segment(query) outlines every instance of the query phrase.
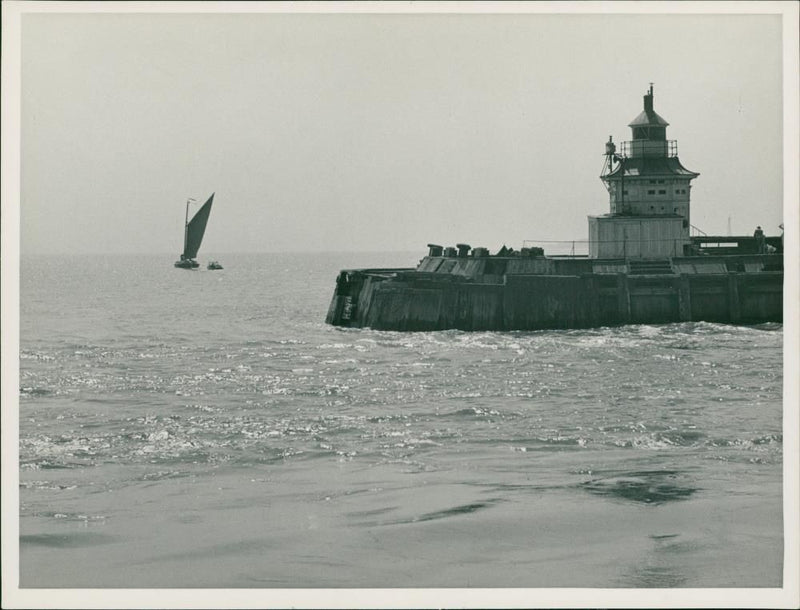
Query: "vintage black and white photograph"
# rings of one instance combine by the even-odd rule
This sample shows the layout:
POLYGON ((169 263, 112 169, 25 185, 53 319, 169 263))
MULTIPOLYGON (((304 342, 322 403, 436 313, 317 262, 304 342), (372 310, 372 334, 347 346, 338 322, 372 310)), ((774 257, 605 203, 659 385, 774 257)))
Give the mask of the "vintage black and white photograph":
POLYGON ((797 292, 798 288, 797 3, 245 3, 3 2, 3 607, 709 607, 793 607, 797 606, 797 292))

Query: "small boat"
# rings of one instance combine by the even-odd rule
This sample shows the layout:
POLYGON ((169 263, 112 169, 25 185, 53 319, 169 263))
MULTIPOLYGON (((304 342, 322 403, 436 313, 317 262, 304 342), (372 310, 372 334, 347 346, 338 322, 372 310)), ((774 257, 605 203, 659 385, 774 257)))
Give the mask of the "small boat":
POLYGON ((195 259, 203 238, 214 197, 213 193, 189 222, 188 211, 190 203, 195 201, 191 198, 187 200, 186 207, 186 219, 184 237, 184 248, 179 260, 174 263, 175 268, 190 269, 195 269, 200 266, 195 259))
POLYGON ((210 261, 207 266, 208 271, 209 270, 219 270, 223 269, 222 265, 217 261, 210 261))

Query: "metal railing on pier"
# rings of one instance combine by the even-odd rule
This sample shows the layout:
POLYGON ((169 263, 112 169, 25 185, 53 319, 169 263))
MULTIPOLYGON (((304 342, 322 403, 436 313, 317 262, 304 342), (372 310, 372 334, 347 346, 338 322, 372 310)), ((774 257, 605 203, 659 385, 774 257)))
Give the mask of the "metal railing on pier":
POLYGON ((589 240, 573 240, 569 241, 559 240, 523 240, 523 248, 539 247, 543 249, 545 254, 555 256, 564 256, 585 257, 589 255, 589 240))
POLYGON ((703 235, 694 235, 688 238, 638 239, 629 238, 620 240, 547 240, 530 239, 523 242, 523 249, 541 248, 546 256, 569 257, 578 257, 597 256, 601 257, 680 256, 702 253, 769 253, 782 250, 781 238, 769 237, 765 239, 764 245, 760 246, 756 238, 748 236, 712 236, 698 230, 703 235))
POLYGON ((618 256, 627 257, 650 256, 681 256, 688 253, 686 247, 690 246, 690 241, 684 238, 644 239, 625 238, 620 240, 572 240, 568 241, 552 240, 524 240, 523 244, 524 248, 538 247, 543 249, 546 255, 553 256, 586 257, 591 255, 596 256, 618 256))

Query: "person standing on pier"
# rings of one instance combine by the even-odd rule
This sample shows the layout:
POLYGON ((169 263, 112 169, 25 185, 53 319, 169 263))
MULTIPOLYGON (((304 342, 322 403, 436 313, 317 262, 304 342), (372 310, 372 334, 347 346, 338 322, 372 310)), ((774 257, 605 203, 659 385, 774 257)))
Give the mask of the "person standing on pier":
POLYGON ((756 240, 759 255, 765 253, 765 237, 762 228, 758 225, 754 233, 754 237, 756 240))

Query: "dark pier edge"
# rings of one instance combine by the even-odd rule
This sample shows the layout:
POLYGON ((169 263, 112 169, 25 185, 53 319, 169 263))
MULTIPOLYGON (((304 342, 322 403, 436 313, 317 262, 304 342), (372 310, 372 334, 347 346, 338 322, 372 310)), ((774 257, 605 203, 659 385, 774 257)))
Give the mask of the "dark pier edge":
POLYGON ((624 260, 565 259, 541 257, 527 259, 508 257, 424 257, 417 268, 347 270, 340 272, 325 322, 336 326, 401 331, 429 331, 453 329, 484 331, 538 330, 699 321, 742 324, 782 322, 783 254, 747 255, 679 257, 640 267, 646 271, 632 272, 635 266, 624 260), (594 273, 593 268, 607 270, 594 273))

